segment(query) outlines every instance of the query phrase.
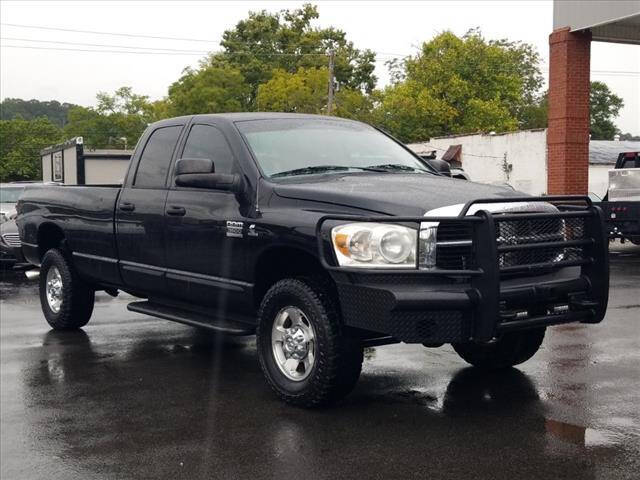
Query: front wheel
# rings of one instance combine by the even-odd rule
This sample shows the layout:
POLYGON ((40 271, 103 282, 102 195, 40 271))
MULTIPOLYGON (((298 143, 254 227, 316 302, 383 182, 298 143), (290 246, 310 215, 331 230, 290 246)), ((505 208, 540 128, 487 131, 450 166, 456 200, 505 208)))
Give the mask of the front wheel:
POLYGON ((323 284, 309 279, 286 279, 278 282, 269 289, 260 306, 257 334, 257 345, 259 361, 263 372, 270 386, 280 398, 289 403, 300 406, 313 407, 329 404, 341 398, 350 392, 359 378, 363 357, 363 350, 359 341, 347 335, 341 325, 336 303, 323 284))
POLYGON ((94 289, 78 277, 72 265, 61 251, 57 249, 50 249, 44 256, 40 270, 40 297, 42 310, 49 325, 56 330, 64 330, 80 328, 87 324, 93 312, 95 293, 94 289))
POLYGON ((463 360, 476 367, 487 369, 499 369, 508 368, 522 363, 530 359, 538 350, 543 342, 546 327, 536 329, 507 333, 490 342, 484 343, 464 343, 452 344, 453 348, 463 360))

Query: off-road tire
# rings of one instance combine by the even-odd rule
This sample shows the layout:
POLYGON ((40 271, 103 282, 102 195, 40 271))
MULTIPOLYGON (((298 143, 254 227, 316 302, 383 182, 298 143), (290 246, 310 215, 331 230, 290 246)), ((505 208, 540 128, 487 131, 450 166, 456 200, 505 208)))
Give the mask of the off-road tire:
POLYGON ((460 357, 468 363, 476 367, 491 370, 508 368, 522 363, 533 357, 540 347, 544 339, 546 327, 502 334, 497 340, 486 343, 472 343, 474 342, 452 344, 453 348, 460 357))
POLYGON ((91 317, 93 311, 95 296, 95 290, 80 278, 75 271, 74 267, 62 251, 58 249, 50 249, 44 254, 40 270, 39 282, 41 307, 48 324, 55 330, 67 330, 80 328, 87 324, 91 317), (49 305, 46 293, 47 272, 53 267, 57 267, 62 280, 62 302, 58 312, 54 312, 49 305))
POLYGON ((360 375, 363 358, 363 349, 360 341, 347 335, 341 323, 337 301, 326 284, 320 280, 307 278, 299 279, 290 278, 279 281, 270 288, 262 300, 259 311, 259 321, 257 331, 257 346, 259 362, 268 383, 278 397, 290 404, 306 407, 318 407, 333 403, 347 395, 354 387, 360 375), (294 381, 287 378, 280 370, 273 355, 271 337, 273 323, 279 311, 288 306, 293 306, 302 310, 314 329, 316 338, 316 353, 315 362, 308 377, 301 381, 294 381))

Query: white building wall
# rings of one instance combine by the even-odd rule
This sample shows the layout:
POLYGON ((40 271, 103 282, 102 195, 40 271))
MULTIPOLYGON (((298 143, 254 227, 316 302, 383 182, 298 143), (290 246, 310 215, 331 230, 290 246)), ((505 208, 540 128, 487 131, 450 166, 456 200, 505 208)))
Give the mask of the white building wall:
MULTIPOLYGON (((545 195, 547 187, 547 168, 546 129, 540 129, 493 135, 478 134, 462 136, 438 137, 426 141, 407 145, 417 153, 424 153, 436 150, 439 159, 451 145, 462 145, 461 159, 463 168, 475 182, 492 184, 497 183, 510 183, 516 190, 533 195, 545 195), (511 171, 507 174, 505 170, 510 165, 511 171)), ((589 169, 589 191, 603 197, 608 189, 608 172, 615 165, 598 165, 590 164, 589 169)))
POLYGON ((462 145, 461 166, 470 176, 472 181, 483 183, 508 183, 518 190, 529 194, 540 195, 546 193, 546 130, 531 130, 495 135, 478 134, 463 136, 443 137, 433 138, 426 142, 408 145, 417 153, 421 153, 436 150, 439 159, 451 145, 462 145))

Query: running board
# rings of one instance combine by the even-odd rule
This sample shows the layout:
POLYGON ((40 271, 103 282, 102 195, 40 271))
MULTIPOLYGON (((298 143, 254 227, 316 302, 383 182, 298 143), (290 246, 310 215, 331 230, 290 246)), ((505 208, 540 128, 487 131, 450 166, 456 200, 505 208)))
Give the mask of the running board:
POLYGON ((184 310, 179 308, 157 304, 147 301, 130 302, 127 306, 127 309, 134 312, 165 319, 192 326, 230 335, 251 335, 255 333, 255 328, 238 322, 226 320, 222 320, 197 313, 184 310))

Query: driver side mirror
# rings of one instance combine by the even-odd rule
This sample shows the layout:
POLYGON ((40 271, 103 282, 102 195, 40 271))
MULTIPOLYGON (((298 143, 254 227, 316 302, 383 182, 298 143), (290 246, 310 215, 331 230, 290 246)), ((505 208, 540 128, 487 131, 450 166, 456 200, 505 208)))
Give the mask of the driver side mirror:
POLYGON ((436 159, 429 159, 428 162, 436 171, 442 175, 451 177, 451 172, 450 165, 447 161, 436 159))
POLYGON ((214 163, 211 159, 197 158, 193 159, 185 158, 177 161, 176 166, 176 176, 175 181, 176 185, 184 187, 214 189, 234 192, 239 193, 242 188, 242 183, 240 175, 236 174, 229 174, 215 173, 215 167, 214 163))

